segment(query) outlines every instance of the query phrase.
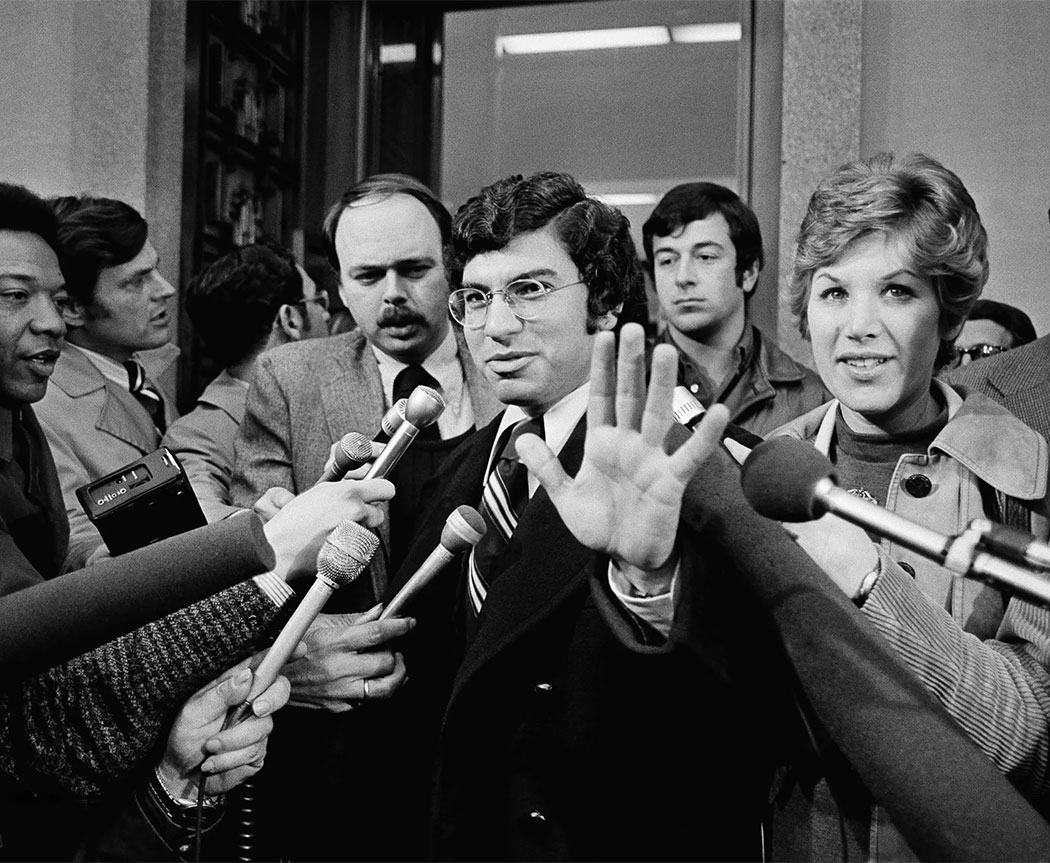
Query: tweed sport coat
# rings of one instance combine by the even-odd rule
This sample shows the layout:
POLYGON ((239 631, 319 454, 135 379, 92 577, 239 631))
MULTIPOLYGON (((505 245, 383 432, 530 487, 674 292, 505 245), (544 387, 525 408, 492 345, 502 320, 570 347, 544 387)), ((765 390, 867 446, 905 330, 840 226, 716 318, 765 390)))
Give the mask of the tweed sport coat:
MULTIPOLYGON (((235 464, 231 488, 232 503, 250 508, 262 493, 275 486, 299 493, 312 486, 321 475, 332 445, 351 429, 372 435, 386 409, 378 365, 368 342, 358 328, 344 334, 280 346, 261 355, 255 365, 245 413, 235 445, 235 464)), ((478 426, 484 425, 502 409, 471 359, 457 328, 458 353, 478 426)), ((381 554, 376 556, 369 567, 376 595, 382 595, 387 579, 386 566, 381 554)), ((378 531, 385 546, 389 545, 389 524, 385 520, 378 531)))
POLYGON ((984 394, 1003 405, 1026 424, 1050 440, 1050 335, 1046 335, 1030 343, 972 363, 943 375, 944 381, 965 391, 974 390, 984 394))

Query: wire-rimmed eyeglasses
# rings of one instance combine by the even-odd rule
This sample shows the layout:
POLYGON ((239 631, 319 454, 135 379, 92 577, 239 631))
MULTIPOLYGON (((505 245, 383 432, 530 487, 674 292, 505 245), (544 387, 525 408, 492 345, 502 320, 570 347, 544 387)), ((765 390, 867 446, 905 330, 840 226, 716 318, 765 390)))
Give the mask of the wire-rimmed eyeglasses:
POLYGON ((493 298, 501 294, 510 311, 521 321, 535 321, 543 312, 548 294, 585 282, 579 281, 559 286, 553 286, 536 279, 526 278, 513 281, 502 290, 488 291, 477 288, 459 288, 449 295, 449 309, 454 321, 468 329, 479 329, 485 325, 493 298))
POLYGON ((973 361, 991 356, 1007 350, 1007 347, 1000 345, 979 343, 968 347, 957 347, 954 349, 955 353, 955 366, 963 365, 973 361))

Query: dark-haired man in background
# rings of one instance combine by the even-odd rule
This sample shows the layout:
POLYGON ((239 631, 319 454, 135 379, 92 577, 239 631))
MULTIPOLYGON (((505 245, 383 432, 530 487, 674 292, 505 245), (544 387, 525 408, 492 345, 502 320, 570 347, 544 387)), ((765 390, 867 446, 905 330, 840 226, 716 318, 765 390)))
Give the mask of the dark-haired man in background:
POLYGON ((268 347, 327 336, 327 297, 287 250, 264 244, 253 244, 236 248, 212 263, 189 284, 186 293, 186 310, 207 351, 223 368, 199 396, 195 408, 171 424, 161 442, 179 457, 207 520, 213 522, 235 510, 230 497, 230 482, 234 461, 234 442, 244 415, 251 373, 257 357, 268 347))
POLYGON ((148 224, 134 208, 115 199, 68 196, 52 201, 59 221, 57 249, 69 299, 65 312, 67 346, 58 361, 46 394, 36 410, 52 448, 70 525, 70 539, 66 565, 70 570, 82 567, 91 555, 104 546, 100 535, 83 511, 75 494, 77 488, 101 477, 158 448, 163 431, 176 415, 174 399, 160 387, 159 379, 175 360, 179 350, 170 343, 174 289, 158 271, 159 257, 148 237, 148 224))
POLYGON ((677 185, 663 197, 643 226, 643 242, 666 327, 659 339, 679 349, 679 383, 687 387, 705 407, 719 401, 729 407, 732 422, 761 436, 826 401, 828 396, 816 373, 790 358, 774 341, 751 323, 746 312, 765 260, 760 229, 755 213, 730 189, 707 181, 677 185))

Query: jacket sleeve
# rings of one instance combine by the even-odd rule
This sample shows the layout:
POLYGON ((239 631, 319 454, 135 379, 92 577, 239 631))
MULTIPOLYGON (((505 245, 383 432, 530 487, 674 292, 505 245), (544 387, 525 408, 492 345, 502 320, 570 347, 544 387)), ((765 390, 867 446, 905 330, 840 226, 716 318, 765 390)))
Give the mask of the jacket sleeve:
POLYGON ((233 444, 239 427, 225 411, 208 404, 198 404, 195 409, 177 420, 169 427, 162 441, 177 457, 185 471, 195 495, 209 524, 227 517, 239 508, 231 504, 231 476, 233 465, 233 444))
POLYGON ((282 611, 251 581, 235 586, 0 693, 0 770, 34 790, 67 792, 83 797, 103 793, 158 752, 171 719, 182 703, 202 685, 253 652, 278 623, 282 611))
POLYGON ((246 405, 245 414, 235 442, 235 459, 231 489, 231 503, 236 506, 250 508, 265 491, 272 487, 280 487, 296 493, 302 490, 295 487, 291 446, 291 423, 288 397, 276 375, 269 357, 264 353, 256 363, 246 405))
POLYGON ((900 566, 880 549, 882 573, 863 606, 863 614, 997 767, 1032 799, 1046 801, 1050 793, 1050 613, 1016 597, 1010 599, 995 639, 984 641, 964 631, 947 612, 932 605, 900 566))

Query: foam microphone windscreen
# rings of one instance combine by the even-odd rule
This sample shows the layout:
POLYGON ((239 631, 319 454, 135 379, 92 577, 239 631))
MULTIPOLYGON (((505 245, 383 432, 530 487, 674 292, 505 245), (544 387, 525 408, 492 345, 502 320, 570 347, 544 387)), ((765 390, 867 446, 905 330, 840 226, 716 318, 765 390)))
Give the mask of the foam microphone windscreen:
POLYGON ((813 520, 823 514, 823 508, 814 494, 814 488, 820 480, 828 477, 835 478, 834 469, 830 461, 811 444, 787 437, 776 437, 758 444, 750 453, 742 466, 741 483, 745 497, 754 509, 763 516, 780 521, 801 522, 813 520))
POLYGON ((22 679, 87 651, 273 567, 276 561, 259 518, 245 511, 218 522, 197 528, 100 562, 89 567, 0 598, 0 680, 22 679))
POLYGON ((468 550, 478 543, 487 531, 487 526, 483 518, 477 510, 467 505, 461 505, 449 516, 442 531, 440 544, 454 554, 468 550))

